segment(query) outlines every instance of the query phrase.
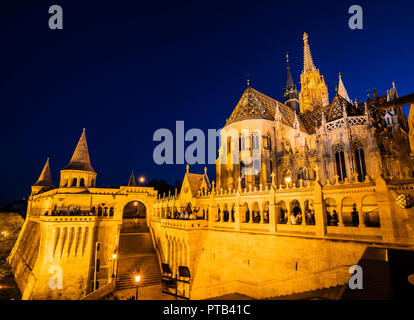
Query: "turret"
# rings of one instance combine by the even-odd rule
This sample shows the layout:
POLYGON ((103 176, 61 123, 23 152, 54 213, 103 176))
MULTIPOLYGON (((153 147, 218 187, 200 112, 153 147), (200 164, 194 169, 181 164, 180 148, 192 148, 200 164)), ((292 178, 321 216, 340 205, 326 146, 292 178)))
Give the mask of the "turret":
POLYGON ((134 187, 136 187, 136 181, 134 173, 134 171, 132 170, 127 186, 134 187))
POLYGON ((41 173, 39 178, 36 183, 32 186, 32 194, 34 194, 51 189, 55 188, 52 178, 50 167, 49 158, 47 158, 47 160, 41 173))
POLYGON ((85 133, 85 128, 83 131, 75 150, 71 159, 67 166, 61 171, 60 183, 60 187, 70 187, 85 188, 94 187, 96 182, 96 178, 97 174, 92 167, 90 161, 89 153, 85 133))
POLYGON ((353 104, 351 100, 348 95, 347 91, 342 80, 341 73, 339 73, 338 91, 338 95, 339 95, 349 102, 349 103, 353 104))

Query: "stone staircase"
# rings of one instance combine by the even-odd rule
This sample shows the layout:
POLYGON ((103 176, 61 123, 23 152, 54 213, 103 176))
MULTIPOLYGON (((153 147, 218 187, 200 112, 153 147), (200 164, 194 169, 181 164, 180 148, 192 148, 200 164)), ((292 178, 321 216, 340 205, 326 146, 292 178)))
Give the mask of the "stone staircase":
POLYGON ((136 287, 135 279, 135 275, 141 275, 141 280, 138 286, 142 287, 154 285, 161 283, 161 273, 157 257, 153 247, 151 237, 149 232, 142 233, 137 233, 125 234, 121 233, 119 243, 117 277, 116 290, 122 290, 136 287))
POLYGON ((299 293, 269 298, 265 300, 341 300, 342 297, 346 288, 346 285, 337 285, 339 286, 334 286, 326 288, 320 289, 299 293))

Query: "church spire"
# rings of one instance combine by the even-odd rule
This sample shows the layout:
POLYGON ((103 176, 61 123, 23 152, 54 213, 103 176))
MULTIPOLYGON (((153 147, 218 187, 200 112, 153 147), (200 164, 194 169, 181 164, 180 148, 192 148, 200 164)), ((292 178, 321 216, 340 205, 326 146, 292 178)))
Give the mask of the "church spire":
POLYGON ((300 110, 302 114, 308 111, 312 111, 320 107, 325 106, 329 104, 329 97, 328 90, 323 77, 316 68, 313 62, 309 45, 308 40, 308 36, 305 32, 303 37, 304 43, 304 69, 300 76, 301 90, 299 94, 299 98, 300 110))
POLYGON ((306 32, 305 32, 303 36, 304 46, 304 72, 314 70, 316 69, 313 62, 311 54, 310 47, 308 41, 308 36, 306 32))
POLYGON ((299 112, 299 106, 298 93, 295 85, 293 81, 293 79, 290 68, 289 59, 288 53, 286 53, 287 75, 285 93, 284 91, 285 104, 290 107, 293 111, 298 112, 299 112))
POLYGON ((339 80, 338 87, 338 91, 337 93, 346 100, 350 103, 352 104, 352 102, 348 95, 347 91, 344 85, 341 77, 341 73, 339 73, 339 80))
POLYGON ((136 187, 136 181, 134 173, 134 171, 132 170, 127 186, 134 187, 136 187))
POLYGON ((287 52, 286 55, 287 72, 286 89, 294 88, 295 87, 292 76, 290 68, 289 60, 289 56, 287 52))
POLYGON ((95 172, 91 165, 90 160, 87 142, 86 139, 85 128, 84 128, 75 150, 71 159, 69 163, 65 168, 64 170, 77 170, 95 172))
POLYGON ((50 166, 49 159, 48 157, 47 160, 41 173, 39 178, 35 184, 34 186, 54 187, 53 181, 52 178, 50 166))

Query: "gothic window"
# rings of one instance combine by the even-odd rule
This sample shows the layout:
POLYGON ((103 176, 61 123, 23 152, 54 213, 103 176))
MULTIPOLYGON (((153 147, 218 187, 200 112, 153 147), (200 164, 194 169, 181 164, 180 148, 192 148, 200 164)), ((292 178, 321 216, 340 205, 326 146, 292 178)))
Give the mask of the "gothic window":
POLYGON ((252 149, 255 150, 259 149, 259 137, 257 132, 254 132, 252 138, 252 149))
POLYGON ((254 170, 254 174, 255 184, 257 187, 260 183, 260 162, 259 160, 255 160, 253 164, 254 170))
POLYGON ((303 180, 306 180, 306 173, 305 168, 299 168, 298 173, 298 182, 301 178, 303 180))
POLYGON ((339 181, 343 181, 347 176, 346 169, 344 152, 344 148, 342 144, 336 144, 334 147, 335 160, 336 164, 336 169, 339 181))
POLYGON ((245 164, 242 160, 240 163, 240 171, 241 183, 241 187, 244 188, 245 188, 245 164))
POLYGON ((357 171, 358 175, 358 180, 361 182, 365 180, 366 172, 365 157, 362 143, 358 141, 357 140, 354 144, 354 150, 356 166, 357 171))
POLYGON ((240 142, 240 150, 245 150, 245 142, 246 138, 245 134, 242 133, 241 135, 240 142))
POLYGON ((270 134, 269 132, 266 136, 266 137, 263 138, 264 142, 264 145, 265 149, 271 150, 271 139, 270 134))

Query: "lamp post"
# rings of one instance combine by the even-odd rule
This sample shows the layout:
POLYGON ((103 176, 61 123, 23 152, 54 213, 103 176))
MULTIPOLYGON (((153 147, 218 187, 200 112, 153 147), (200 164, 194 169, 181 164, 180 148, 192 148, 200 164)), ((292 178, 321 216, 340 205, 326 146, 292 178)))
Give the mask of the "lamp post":
POLYGON ((115 277, 115 267, 117 255, 115 253, 112 255, 113 261, 113 272, 112 277, 115 277))
POLYGON ((139 283, 141 279, 141 276, 140 275, 136 275, 135 277, 136 289, 136 300, 138 300, 138 291, 139 283))

